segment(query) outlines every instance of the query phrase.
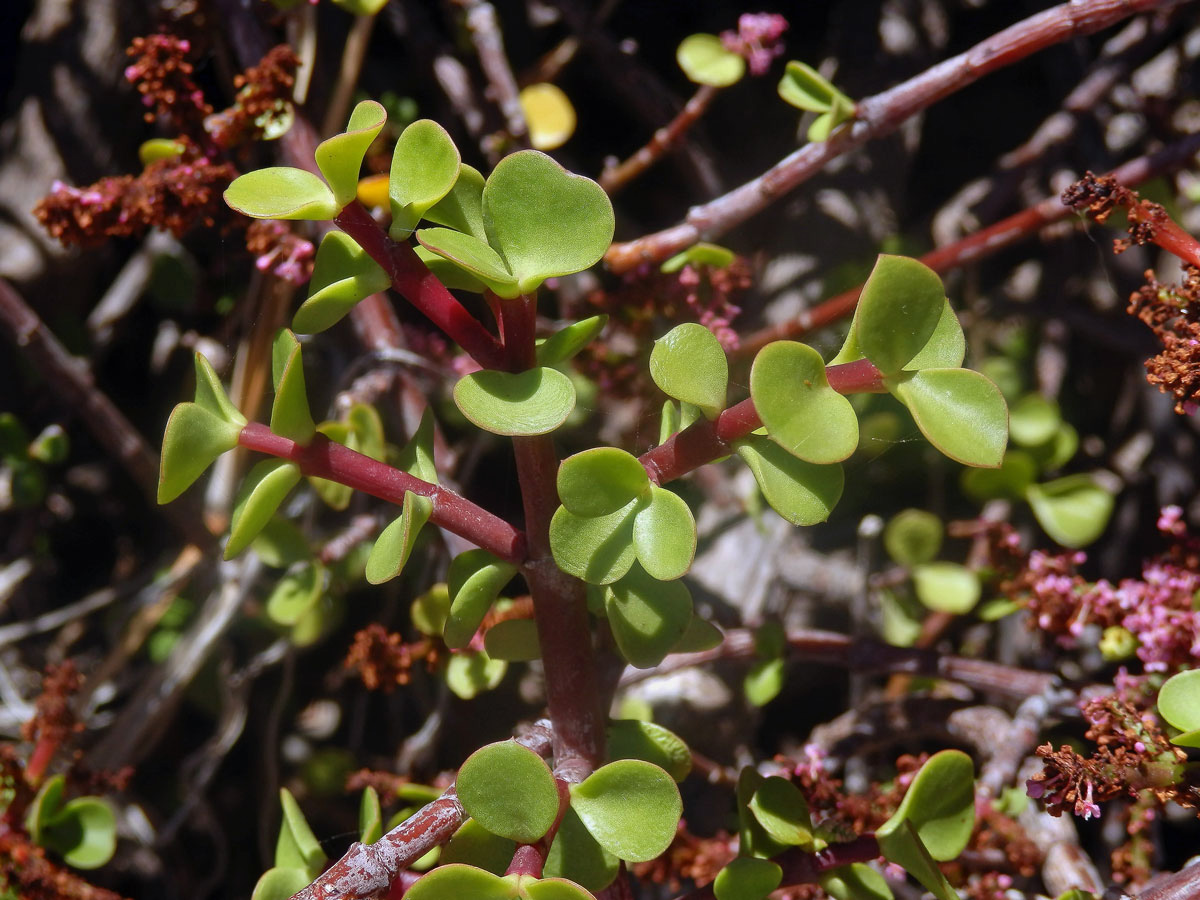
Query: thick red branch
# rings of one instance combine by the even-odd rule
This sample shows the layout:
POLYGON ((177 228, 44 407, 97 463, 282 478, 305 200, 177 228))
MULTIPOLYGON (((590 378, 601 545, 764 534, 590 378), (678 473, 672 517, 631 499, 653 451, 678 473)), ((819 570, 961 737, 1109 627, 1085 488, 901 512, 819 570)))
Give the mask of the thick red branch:
POLYGON ((644 262, 659 262, 701 240, 714 240, 816 174, 832 160, 876 138, 889 134, 908 118, 992 72, 1057 43, 1105 28, 1135 14, 1172 5, 1171 0, 1072 0, 1023 20, 967 50, 884 92, 858 101, 853 124, 836 132, 828 141, 805 144, 759 177, 708 203, 692 208, 683 223, 627 243, 613 244, 605 258, 614 272, 623 273, 644 262))
POLYGON ((239 436, 240 446, 295 462, 304 474, 334 481, 395 504, 401 504, 407 490, 433 500, 432 521, 437 525, 457 534, 506 561, 520 565, 526 557, 525 535, 505 521, 447 489, 425 481, 330 440, 318 433, 306 447, 277 434, 261 423, 250 423, 243 428, 239 436))
MULTIPOLYGON (((641 456, 640 461, 653 482, 664 484, 732 452, 731 444, 763 426, 752 399, 747 399, 725 410, 714 420, 701 419, 641 456)), ((826 372, 830 386, 842 394, 883 392, 882 376, 872 363, 864 359, 850 363, 827 367, 826 372)))

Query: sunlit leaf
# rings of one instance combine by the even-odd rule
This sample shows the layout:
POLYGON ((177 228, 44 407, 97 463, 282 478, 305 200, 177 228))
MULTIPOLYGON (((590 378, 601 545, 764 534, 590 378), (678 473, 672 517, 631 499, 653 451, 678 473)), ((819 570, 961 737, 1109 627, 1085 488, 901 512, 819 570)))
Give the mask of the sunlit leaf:
POLYGON ((720 343, 710 330, 696 323, 683 323, 655 341, 650 358, 650 374, 660 389, 669 396, 700 408, 708 418, 713 419, 725 406, 728 377, 728 361, 720 343))

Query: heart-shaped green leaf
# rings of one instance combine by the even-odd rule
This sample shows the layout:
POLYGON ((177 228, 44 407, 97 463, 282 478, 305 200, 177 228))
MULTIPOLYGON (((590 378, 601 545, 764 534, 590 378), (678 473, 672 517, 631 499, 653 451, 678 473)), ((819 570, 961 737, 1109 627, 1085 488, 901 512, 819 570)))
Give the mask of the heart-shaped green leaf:
POLYGON ((301 869, 272 867, 261 876, 256 884, 252 894, 251 900, 288 900, 309 884, 311 880, 305 871, 301 869))
POLYGON ((503 875, 511 860, 517 844, 510 839, 501 837, 488 831, 475 820, 468 818, 443 848, 440 857, 440 862, 444 865, 455 863, 462 863, 483 869, 497 875, 503 875))
POLYGON ((408 237, 426 212, 450 193, 459 177, 461 162, 460 154, 449 134, 437 123, 427 119, 421 119, 413 122, 404 129, 395 145, 389 179, 389 195, 392 217, 389 233, 393 240, 402 240, 408 237))
POLYGON ((883 538, 884 547, 893 561, 904 566, 915 566, 935 559, 942 545, 944 530, 941 518, 927 511, 909 508, 902 511, 889 521, 884 531, 883 538))
POLYGON ((542 657, 536 624, 532 619, 510 619, 499 622, 486 631, 484 641, 484 647, 490 657, 510 662, 530 661, 542 657))
POLYGON ((447 577, 451 605, 443 638, 451 649, 461 649, 469 644, 499 593, 517 571, 514 565, 501 561, 483 549, 473 549, 459 555, 451 562, 447 577))
POLYGON ((1113 512, 1114 496, 1089 474, 1083 473, 1067 476, 1042 484, 1029 485, 1026 496, 1041 527, 1056 541, 1065 547, 1078 548, 1093 543, 1104 531, 1113 512))
POLYGON ((456 792, 468 814, 490 832, 524 844, 536 842, 551 828, 557 817, 559 797, 555 779, 546 763, 534 752, 510 740, 491 744, 476 751, 463 763, 456 780, 456 792))
POLYGON ((812 463, 825 464, 838 462, 849 457, 858 445, 858 421, 850 402, 829 386, 822 358, 816 350, 798 342, 778 341, 765 346, 755 357, 750 376, 750 391, 757 411, 771 439, 798 458, 812 463))
POLYGON ((71 866, 81 869, 92 869, 105 865, 114 855, 116 843, 116 819, 112 809, 103 798, 90 796, 80 797, 62 803, 66 782, 61 774, 46 780, 26 812, 26 827, 33 841, 57 853, 71 866))
POLYGON ((228 560, 241 553, 254 539, 266 525, 290 491, 301 479, 299 465, 278 458, 259 461, 250 471, 243 482, 232 513, 230 533, 223 556, 228 560))
POLYGON ((431 408, 426 407, 418 427, 408 442, 398 455, 396 462, 397 467, 411 475, 432 484, 438 484, 437 471, 434 458, 434 436, 435 422, 431 408))
POLYGON ((445 900, 452 897, 467 900, 514 900, 518 895, 516 883, 518 876, 503 877, 468 865, 454 863, 437 867, 417 880, 404 894, 405 900, 445 900))
POLYGON ((728 377, 728 361, 719 341, 710 330, 696 323, 682 323, 654 342, 650 360, 650 375, 660 389, 670 397, 698 406, 709 420, 715 418, 725 406, 728 377))
POLYGON ((964 566, 951 562, 932 562, 916 566, 911 572, 917 597, 925 607, 934 611, 960 615, 970 612, 977 604, 981 595, 981 588, 978 576, 964 566))
POLYGON ((787 103, 802 110, 819 113, 826 113, 831 111, 840 99, 842 106, 848 106, 853 110, 853 102, 810 66, 798 61, 789 61, 786 65, 784 75, 777 88, 779 96, 787 103))
POLYGON ((425 212, 423 217, 427 220, 473 236, 482 241, 487 241, 483 215, 483 191, 485 180, 481 173, 470 165, 462 164, 456 181, 450 192, 425 212))
POLYGON ((315 174, 302 169, 287 167, 269 167, 250 172, 236 178, 224 192, 225 202, 234 210, 250 217, 262 219, 304 220, 329 220, 334 218, 341 209, 328 185, 315 174))
POLYGON ((483 370, 465 376, 456 383, 453 393, 455 403, 466 418, 483 430, 506 436, 527 436, 549 433, 563 424, 574 408, 576 397, 574 386, 569 377, 555 369, 540 367, 517 373, 483 370))
POLYGON ((277 624, 285 626, 294 626, 317 605, 324 587, 325 569, 318 562, 313 561, 284 575, 276 584, 267 600, 266 611, 269 619, 277 624))
POLYGON ((157 498, 158 503, 163 504, 178 498, 220 455, 237 446, 241 426, 226 420, 195 403, 185 402, 177 405, 171 413, 164 433, 157 498))
POLYGON ((568 325, 539 344, 536 351, 538 364, 544 366, 556 366, 572 358, 591 342, 604 328, 608 320, 608 315, 598 315, 568 325))
POLYGON ((636 499, 626 506, 608 515, 593 517, 577 516, 561 506, 552 517, 549 532, 551 549, 556 563, 562 570, 591 584, 604 585, 616 581, 628 572, 636 557, 633 541, 635 510, 639 503, 636 499))
POLYGON ((819 883, 822 889, 836 900, 893 900, 893 894, 884 876, 870 866, 863 863, 852 863, 826 872, 819 876, 819 883))
POLYGON ((657 485, 651 485, 648 503, 644 498, 637 508, 633 531, 633 542, 638 561, 650 576, 661 581, 668 581, 682 577, 690 567, 696 550, 697 538, 695 520, 686 502, 676 494, 657 485))
POLYGON ((660 581, 647 574, 639 565, 634 565, 624 577, 607 588, 605 594, 605 609, 619 652, 630 664, 638 668, 647 668, 657 665, 681 638, 692 618, 692 598, 686 586, 680 581, 660 581))
MULTIPOLYGON (((787 849, 787 845, 779 843, 769 836, 750 808, 750 804, 756 792, 766 779, 751 766, 746 766, 740 771, 736 791, 737 805, 739 820, 739 855, 767 858, 777 855, 787 849)), ((782 660, 772 660, 772 662, 782 662, 782 660)))
POLYGON ((677 62, 689 80, 697 84, 719 87, 727 87, 739 81, 744 75, 746 63, 742 56, 725 48, 718 36, 700 33, 688 36, 679 45, 676 51, 677 62))
POLYGON ((760 435, 753 435, 734 443, 735 450, 751 470, 765 499, 777 513, 793 525, 812 525, 827 520, 841 496, 844 485, 844 474, 840 464, 818 465, 797 458, 773 441, 760 435))
POLYGON ((501 297, 510 299, 520 295, 516 278, 498 253, 484 241, 471 235, 446 228, 422 228, 416 232, 416 237, 421 246, 458 267, 501 297))
POLYGON ((864 355, 885 375, 891 375, 902 370, 926 347, 942 319, 946 305, 945 293, 940 279, 932 269, 917 260, 881 254, 860 295, 855 322, 856 340, 864 355))
POLYGON ((358 824, 359 839, 362 844, 372 844, 382 836, 382 811, 378 793, 373 786, 368 785, 364 790, 360 800, 358 824))
POLYGON ((359 176, 363 158, 368 148, 385 124, 387 115, 383 106, 374 100, 365 100, 358 103, 352 112, 345 132, 331 137, 320 143, 315 152, 315 159, 318 167, 328 184, 339 211, 356 198, 359 176))
POLYGON ((590 179, 569 173, 551 158, 538 151, 528 150, 515 153, 501 160, 485 184, 483 195, 484 219, 488 244, 498 251, 517 280, 518 293, 532 293, 545 279, 571 274, 588 268, 601 258, 611 243, 615 222, 611 203, 602 188, 590 179))
POLYGON ((460 699, 469 700, 481 693, 494 689, 502 680, 507 669, 507 663, 502 660, 493 660, 483 652, 454 653, 450 658, 446 671, 446 685, 460 699))
POLYGON ((305 872, 311 881, 321 872, 327 859, 293 795, 285 787, 279 790, 283 814, 275 852, 275 867, 297 869, 305 872))
POLYGON ((875 832, 885 856, 907 867, 906 861, 894 859, 889 850, 893 841, 905 841, 903 825, 910 824, 931 857, 939 862, 955 859, 967 845, 975 823, 974 768, 969 756, 958 750, 944 750, 930 757, 915 776, 899 807, 890 819, 875 832))
POLYGON ((782 869, 778 864, 768 860, 744 856, 735 859, 719 871, 713 884, 713 890, 716 900, 764 900, 773 891, 779 887, 782 880, 782 869))
POLYGON ((655 723, 631 719, 620 719, 610 722, 607 730, 608 754, 613 759, 640 759, 654 764, 668 772, 676 782, 682 782, 692 769, 692 755, 686 743, 672 732, 655 723))
POLYGON ((1167 680, 1160 689, 1157 700, 1157 704, 1160 715, 1171 725, 1183 733, 1172 739, 1172 743, 1187 747, 1200 747, 1200 668, 1177 673, 1167 680))
POLYGON ((813 828, 807 802, 797 786, 788 780, 778 776, 772 776, 765 779, 756 789, 748 805, 752 814, 770 837, 781 844, 813 849, 813 828))
MULTIPOLYGON (((193 355, 196 374, 196 387, 194 400, 197 406, 240 428, 245 425, 247 420, 236 408, 229 399, 215 371, 205 356, 198 352, 193 355)), ((30 453, 35 452, 31 446, 30 453)))
POLYGON ((558 495, 564 507, 577 516, 588 518, 608 515, 628 505, 632 501, 650 492, 650 483, 647 473, 637 458, 625 451, 612 447, 596 447, 573 455, 562 462, 557 477, 558 495))
POLYGON ((682 811, 682 803, 678 788, 669 774, 653 764, 638 760, 620 760, 600 767, 581 783, 570 786, 571 805, 587 829, 600 845, 617 857, 628 862, 641 862, 653 859, 665 851, 673 839, 682 811))
POLYGON ((292 332, 282 328, 274 341, 272 353, 275 395, 271 416, 271 431, 305 446, 317 431, 309 410, 300 345, 292 332))
POLYGON ((569 807, 564 814, 546 860, 543 870, 544 875, 567 878, 593 892, 603 891, 616 877, 619 870, 619 859, 600 845, 587 829, 573 808, 569 807))
POLYGON ((347 314, 356 304, 369 295, 385 290, 391 283, 390 277, 353 239, 344 233, 336 230, 328 232, 322 240, 316 255, 313 274, 309 284, 308 297, 295 314, 292 326, 300 333, 317 333, 330 327, 347 314))
POLYGON ((403 500, 402 514, 385 528, 375 542, 366 563, 365 576, 369 584, 381 584, 398 576, 406 563, 421 529, 432 514, 433 502, 428 498, 406 490, 403 500))
POLYGON ((962 464, 984 467, 998 467, 1002 462, 1007 442, 1008 426, 1007 406, 1002 395, 993 383, 977 372, 966 369, 927 369, 913 373, 903 373, 896 381, 889 381, 889 388, 908 408, 920 430, 939 451, 962 464))

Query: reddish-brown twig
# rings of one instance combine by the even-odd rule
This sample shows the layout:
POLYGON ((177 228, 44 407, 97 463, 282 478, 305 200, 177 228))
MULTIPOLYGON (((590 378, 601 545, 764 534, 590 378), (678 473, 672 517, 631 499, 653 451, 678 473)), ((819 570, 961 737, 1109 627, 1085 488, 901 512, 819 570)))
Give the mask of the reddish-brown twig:
POLYGON ((1171 0, 1079 0, 1057 6, 1016 23, 973 47, 884 92, 858 101, 856 122, 834 134, 828 141, 807 144, 783 159, 764 174, 710 202, 691 209, 683 223, 626 243, 613 244, 605 258, 614 272, 623 273, 644 262, 659 262, 700 240, 714 240, 819 172, 831 160, 896 129, 903 121, 989 73, 1015 63, 1038 51, 1083 34, 1098 31, 1135 14, 1171 5, 1171 0))
POLYGON ((701 85, 680 111, 669 123, 655 131, 650 141, 624 161, 607 168, 600 174, 599 183, 610 195, 614 194, 640 175, 677 145, 691 127, 703 116, 719 89, 709 85, 701 85))

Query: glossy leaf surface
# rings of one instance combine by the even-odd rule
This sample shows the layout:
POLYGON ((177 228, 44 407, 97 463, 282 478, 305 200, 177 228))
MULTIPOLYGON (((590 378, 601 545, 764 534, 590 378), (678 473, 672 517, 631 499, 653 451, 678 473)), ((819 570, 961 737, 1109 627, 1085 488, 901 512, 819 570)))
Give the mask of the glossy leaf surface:
POLYGON ((501 297, 509 299, 517 297, 520 293, 516 278, 500 255, 483 240, 472 235, 445 228, 422 228, 415 233, 421 246, 453 263, 501 297))
POLYGON ((466 900, 514 900, 518 895, 515 876, 507 878, 470 866, 456 863, 437 867, 417 880, 404 894, 405 900, 446 900, 450 898, 462 898, 466 900))
POLYGON ((674 837, 683 808, 678 788, 670 775, 655 765, 639 760, 620 760, 600 767, 581 783, 571 786, 571 805, 587 829, 600 845, 619 858, 630 863, 652 860, 666 850, 674 837))
POLYGON ((482 241, 487 240, 483 216, 483 191, 485 180, 482 174, 472 166, 464 164, 460 168, 458 177, 450 191, 423 215, 426 220, 470 235, 482 241))
POLYGON ((1160 715, 1171 725, 1182 732, 1171 741, 1178 745, 1188 747, 1200 747, 1200 668, 1177 673, 1165 682, 1159 691, 1157 704, 1160 715))
POLYGON ((738 441, 732 446, 751 470, 765 499, 777 513, 793 525, 812 525, 826 520, 841 497, 844 485, 844 476, 841 464, 819 465, 799 459, 768 438, 756 435, 738 441))
POLYGON ((628 505, 634 500, 650 492, 651 487, 648 475, 638 459, 626 451, 613 447, 596 447, 570 456, 561 463, 557 476, 557 490, 562 505, 573 514, 587 518, 609 515, 628 505))
POLYGON ((609 757, 613 759, 640 759, 654 764, 668 772, 676 782, 682 782, 690 772, 692 767, 691 753, 685 742, 674 733, 656 723, 632 719, 620 719, 610 722, 607 731, 609 757))
POLYGON ((389 196, 392 218, 389 234, 395 240, 402 240, 410 234, 427 211, 449 194, 459 177, 461 162, 460 154, 449 134, 439 124, 428 119, 420 119, 407 126, 401 134, 394 148, 389 179, 389 196))
POLYGON ((541 367, 518 373, 484 370, 467 375, 458 381, 454 389, 454 399, 462 414, 475 425, 492 433, 509 436, 530 436, 551 432, 563 424, 574 408, 576 397, 574 386, 569 377, 553 368, 541 367))
POLYGON ((282 328, 274 341, 272 359, 275 396, 272 407, 270 427, 273 432, 303 445, 308 443, 316 432, 316 426, 312 419, 308 402, 300 345, 291 331, 282 328))
POLYGON ((171 413, 164 434, 157 497, 158 503, 163 504, 177 498, 223 453, 237 446, 241 426, 227 421, 195 403, 185 402, 177 405, 171 413))
POLYGON ((520 843, 532 843, 542 837, 552 826, 557 816, 559 798, 554 777, 546 763, 535 753, 513 741, 503 741, 480 748, 465 761, 460 769, 455 783, 458 796, 468 814, 487 830, 520 843))
POLYGON ((633 531, 633 544, 638 561, 650 576, 661 581, 668 581, 679 578, 690 568, 696 550, 697 536, 695 520, 686 502, 671 490, 650 484, 650 497, 638 504, 633 531))
POLYGON ((501 561, 482 549, 473 549, 459 555, 451 562, 447 578, 451 605, 443 636, 448 646, 455 650, 466 647, 474 636, 489 609, 501 590, 516 573, 516 566, 501 561))
POLYGON ((635 500, 625 507, 605 516, 591 517, 576 516, 564 507, 560 507, 552 517, 549 532, 552 554, 560 569, 591 584, 603 585, 612 583, 627 574, 635 559, 633 536, 635 509, 640 501, 635 500))
POLYGON ((365 573, 366 580, 372 584, 381 584, 398 576, 407 562, 419 533, 432 514, 433 502, 428 498, 406 490, 403 500, 402 514, 385 528, 376 540, 367 559, 365 573))
POLYGON ((319 144, 314 153, 316 164, 328 184, 338 211, 356 198, 360 171, 365 153, 386 122, 387 115, 383 106, 374 100, 363 100, 357 104, 351 114, 345 132, 332 136, 319 144))
POLYGON ((293 487, 300 481, 301 473, 297 464, 278 459, 264 459, 255 464, 242 483, 232 514, 229 538, 224 551, 224 559, 230 559, 239 554, 248 546, 266 525, 293 487))
POLYGON ((958 750, 944 750, 929 758, 916 775, 896 812, 876 833, 884 852, 889 855, 885 843, 902 833, 902 823, 910 823, 933 859, 943 861, 955 859, 967 845, 975 821, 974 784, 974 767, 970 757, 958 750))
POLYGON ((777 88, 779 96, 791 105, 806 111, 821 113, 830 112, 840 97, 843 104, 853 106, 852 101, 834 87, 832 83, 807 64, 797 61, 789 61, 786 65, 784 75, 777 88))
POLYGON ((804 344, 788 341, 778 341, 764 347, 755 357, 750 378, 751 397, 770 438, 799 459, 818 464, 831 464, 848 458, 858 445, 858 420, 850 401, 829 387, 823 360, 818 352, 804 344))
POLYGON ((573 808, 568 807, 550 849, 543 871, 546 876, 555 876, 567 878, 593 892, 601 891, 616 878, 619 868, 619 859, 600 845, 587 829, 573 808))
POLYGON ((1001 465, 1007 442, 1008 428, 1007 406, 999 390, 981 374, 967 369, 928 369, 913 373, 906 373, 888 387, 907 406, 922 433, 942 453, 966 465, 993 467, 1001 465))
POLYGON ((813 844, 813 828, 807 803, 799 788, 787 779, 777 776, 772 776, 765 779, 756 789, 749 803, 750 811, 770 837, 781 844, 811 848, 813 844))
POLYGON ((387 289, 391 283, 390 277, 350 236, 334 229, 326 234, 318 248, 307 298, 297 311, 293 319, 293 327, 297 332, 310 334, 325 330, 340 320, 360 301, 370 295, 387 289))
POLYGON ((782 870, 779 865, 769 860, 747 857, 740 857, 733 860, 718 872, 712 888, 717 900, 762 900, 779 886, 782 880, 782 870))
POLYGON ((915 259, 881 254, 860 295, 855 322, 856 339, 863 354, 886 376, 903 370, 926 346, 935 332, 946 308, 946 299, 941 280, 933 270, 915 259))
POLYGON ((539 344, 536 351, 538 364, 544 366, 556 366, 572 358, 588 345, 604 328, 608 320, 608 315, 598 315, 571 324, 561 329, 539 344))
POLYGON ((326 857, 293 795, 285 788, 281 788, 280 795, 283 815, 275 851, 275 866, 282 868, 300 869, 308 874, 311 880, 322 870, 326 857))
POLYGON ((691 622, 693 609, 692 598, 686 586, 680 581, 658 581, 635 564, 623 578, 608 587, 605 593, 605 608, 614 639, 621 654, 630 664, 638 668, 648 668, 658 664, 678 642, 691 622))
POLYGON ((739 81, 744 76, 746 64, 743 57, 725 48, 720 38, 715 35, 701 33, 688 36, 679 45, 676 52, 676 60, 688 79, 697 84, 719 87, 726 87, 739 81))
POLYGON ((697 407, 711 420, 725 407, 728 378, 728 362, 724 351, 719 342, 709 329, 696 323, 682 323, 654 342, 650 360, 650 373, 657 386, 669 396, 697 407))
POLYGON ((836 900, 893 900, 893 893, 886 880, 878 871, 863 863, 853 863, 846 866, 840 866, 821 875, 819 883, 823 890, 836 900))
POLYGON ((334 218, 341 209, 328 185, 313 173, 301 169, 288 167, 269 167, 244 174, 235 179, 224 192, 224 199, 231 208, 253 218, 292 220, 329 220, 334 218))
MULTIPOLYGON (((236 408, 228 397, 211 363, 198 351, 194 356, 196 378, 195 401, 196 405, 234 425, 244 426, 247 420, 236 408)), ((31 445, 29 453, 34 454, 34 449, 31 445)))
POLYGON ((396 462, 397 467, 411 475, 431 484, 438 484, 438 475, 434 455, 434 438, 435 422, 432 410, 427 407, 423 414, 417 429, 398 455, 396 462))

